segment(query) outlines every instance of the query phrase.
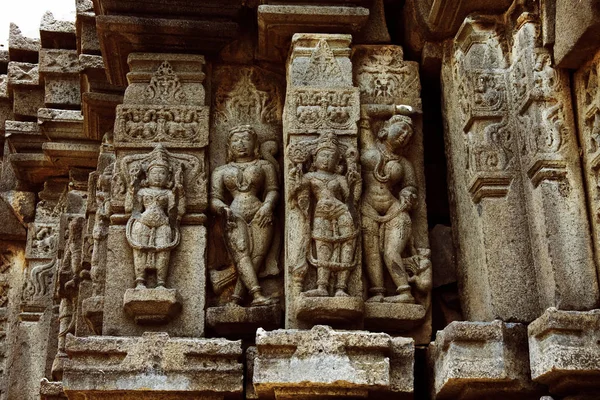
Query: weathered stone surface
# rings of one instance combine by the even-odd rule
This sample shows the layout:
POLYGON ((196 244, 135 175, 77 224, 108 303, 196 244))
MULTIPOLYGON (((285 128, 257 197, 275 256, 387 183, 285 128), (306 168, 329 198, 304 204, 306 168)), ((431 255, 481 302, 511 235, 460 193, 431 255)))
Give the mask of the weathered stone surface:
POLYGON ((258 47, 259 57, 266 60, 277 61, 284 61, 288 53, 291 38, 296 33, 356 33, 366 24, 369 17, 369 9, 361 7, 328 6, 316 5, 293 5, 286 1, 286 5, 261 4, 258 8, 259 40, 258 47))
POLYGON ((434 0, 430 1, 408 0, 404 7, 404 30, 407 40, 408 47, 415 51, 420 52, 427 41, 439 41, 454 36, 467 16, 472 13, 485 14, 499 13, 507 9, 511 4, 511 0, 466 0, 458 2, 450 0, 434 0))
POLYGON ((10 24, 9 39, 9 52, 10 60, 13 61, 33 63, 37 63, 38 57, 38 53, 40 49, 40 40, 31 38, 24 37, 16 24, 12 23, 10 24))
POLYGON ((235 333, 231 328, 235 322, 237 334, 254 336, 257 327, 272 329, 280 328, 281 316, 280 304, 283 299, 283 265, 280 258, 283 242, 281 238, 282 224, 278 219, 282 215, 281 196, 281 162, 278 154, 281 147, 281 131, 284 87, 281 75, 259 68, 222 65, 215 69, 213 75, 213 100, 210 148, 211 183, 210 206, 213 217, 209 230, 212 234, 209 239, 209 275, 212 291, 208 293, 207 321, 217 331, 226 329, 229 336, 235 333), (232 178, 241 174, 248 177, 232 185, 232 178), (231 308, 225 312, 221 312, 224 304, 244 306, 231 308), (245 248, 238 244, 243 242, 249 244, 245 248), (254 220, 261 222, 256 226, 254 220))
POLYGON ((241 342, 218 339, 171 338, 166 333, 146 333, 139 337, 113 337, 109 336, 78 338, 71 335, 67 337, 66 349, 70 359, 66 361, 63 383, 65 393, 69 396, 85 396, 94 400, 105 399, 132 399, 141 397, 154 400, 163 399, 204 398, 217 399, 243 393, 243 366, 239 361, 242 355, 241 342))
POLYGON ((63 140, 68 139, 73 140, 84 139, 83 130, 83 116, 80 110, 66 110, 54 108, 39 108, 37 114, 38 124, 42 133, 49 138, 55 140, 63 140))
POLYGON ((575 398, 596 395, 600 389, 600 352, 598 346, 600 338, 600 310, 593 310, 588 312, 562 311, 550 307, 542 316, 530 324, 528 328, 531 371, 532 379, 537 382, 548 385, 552 394, 560 396, 571 396, 575 398))
POLYGON ((51 12, 47 11, 42 18, 40 26, 40 32, 41 44, 43 48, 66 49, 75 49, 76 44, 75 25, 73 21, 69 21, 57 20, 51 12))
POLYGON ((369 294, 365 304, 365 327, 371 330, 399 333, 413 337, 419 345, 428 343, 431 335, 430 324, 431 314, 430 303, 432 272, 427 231, 423 162, 422 127, 418 114, 421 108, 420 87, 417 63, 404 61, 402 48, 395 46, 360 45, 353 48, 353 78, 360 91, 361 105, 361 114, 359 126, 360 158, 363 182, 361 213, 363 265, 369 294), (402 170, 402 174, 393 174, 393 170, 402 170))
POLYGON ((292 48, 287 67, 288 84, 283 122, 285 150, 284 173, 286 185, 286 285, 286 328, 307 328, 317 323, 358 328, 362 327, 362 274, 359 238, 360 232, 359 204, 362 185, 358 162, 357 122, 360 113, 359 90, 352 85, 352 64, 350 58, 350 35, 296 34, 292 39, 292 48))
POLYGON ((527 329, 524 325, 496 321, 488 323, 472 322, 452 322, 442 331, 437 332, 435 342, 430 343, 428 355, 432 377, 431 385, 432 393, 435 399, 497 399, 504 398, 527 399, 539 399, 541 389, 529 380, 529 362, 527 350, 527 329))
POLYGON ((461 296, 466 317, 473 320, 490 320, 495 318, 528 322, 540 315, 543 309, 551 306, 583 310, 592 308, 598 303, 598 282, 594 272, 588 222, 581 212, 584 202, 571 105, 567 77, 552 67, 549 53, 541 47, 539 28, 529 13, 520 15, 512 40, 512 65, 506 65, 501 23, 499 19, 481 17, 467 20, 459 32, 452 50, 449 42, 442 75, 444 84, 447 149, 451 179, 456 195, 454 206, 454 225, 458 231, 459 279, 463 286, 461 296))
POLYGON ((410 394, 413 390, 412 377, 413 373, 414 347, 412 339, 402 338, 391 338, 388 334, 359 331, 336 331, 327 326, 315 326, 310 331, 288 330, 278 330, 270 332, 258 329, 256 339, 257 353, 254 359, 253 381, 256 392, 260 398, 300 399, 325 397, 356 398, 366 398, 371 393, 384 392, 391 396, 398 394, 410 394))
POLYGON ((600 44, 598 37, 600 33, 600 10, 596 2, 588 0, 580 1, 575 9, 569 0, 556 0, 556 11, 555 30, 554 57, 558 66, 562 68, 578 68, 594 54, 600 44))
POLYGON ((97 23, 97 28, 102 54, 108 55, 105 62, 110 83, 122 87, 126 86, 126 75, 129 69, 127 65, 127 57, 132 52, 193 52, 197 54, 203 54, 209 52, 217 52, 234 38, 238 30, 238 26, 235 22, 223 21, 201 21, 181 19, 170 19, 135 17, 114 15, 99 15, 96 17, 97 23))

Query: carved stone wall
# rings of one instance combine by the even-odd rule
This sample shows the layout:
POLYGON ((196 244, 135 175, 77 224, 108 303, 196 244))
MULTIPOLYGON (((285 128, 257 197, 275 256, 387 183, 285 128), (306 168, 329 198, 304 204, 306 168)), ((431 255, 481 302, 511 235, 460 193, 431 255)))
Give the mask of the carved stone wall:
POLYGON ((0 400, 269 399, 520 399, 589 400, 598 398, 599 284, 600 54, 593 1, 583 1, 575 7, 566 0, 462 1, 329 0, 293 1, 261 0, 154 1, 76 0, 76 21, 59 21, 49 12, 42 19, 39 39, 27 38, 11 24, 8 50, 0 52, 0 400))

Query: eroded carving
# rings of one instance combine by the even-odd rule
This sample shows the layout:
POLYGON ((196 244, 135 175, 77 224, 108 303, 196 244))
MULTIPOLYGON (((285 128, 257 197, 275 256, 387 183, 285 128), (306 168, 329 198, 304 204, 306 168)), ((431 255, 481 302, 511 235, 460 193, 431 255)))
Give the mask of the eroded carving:
MULTIPOLYGON (((226 165, 216 168, 212 175, 211 207, 221 218, 228 253, 234 264, 237 272, 237 278, 234 292, 231 297, 231 303, 240 304, 243 300, 245 290, 252 296, 251 306, 259 306, 272 304, 278 301, 263 296, 257 273, 262 268, 273 241, 273 214, 279 195, 278 178, 277 173, 278 167, 271 151, 277 151, 276 142, 265 142, 260 147, 256 133, 250 125, 242 125, 230 130, 227 149, 228 161, 226 165), (268 153, 267 159, 262 159, 259 153, 268 153)), ((278 265, 267 265, 266 275, 278 274, 278 265)))
MULTIPOLYGON (((179 243, 180 239, 179 225, 181 218, 185 212, 185 202, 183 182, 183 171, 184 165, 160 145, 149 154, 135 162, 129 163, 129 179, 125 210, 132 215, 127 222, 126 233, 127 241, 133 249, 136 288, 144 288, 150 284, 148 280, 148 271, 156 271, 156 287, 164 287, 167 281, 170 253, 179 243)), ((126 156, 122 163, 128 164, 126 156)))
POLYGON ((370 284, 368 302, 415 303, 410 282, 420 293, 421 297, 426 296, 431 289, 430 284, 423 273, 431 267, 428 249, 416 249, 414 242, 411 212, 416 205, 418 196, 418 186, 414 165, 402 154, 414 134, 411 117, 396 114, 386 121, 375 138, 371 130, 369 119, 365 118, 361 124, 361 161, 365 186, 362 205, 363 249, 365 266, 370 284), (396 292, 386 297, 385 277, 384 271, 391 277, 396 292))
POLYGON ((200 107, 136 106, 122 106, 118 108, 117 119, 117 140, 127 142, 173 142, 177 143, 206 142, 208 123, 208 109, 200 107))
POLYGON ((288 156, 293 165, 287 177, 290 190, 291 205, 300 209, 304 219, 304 243, 291 270, 293 275, 304 277, 310 264, 317 269, 317 288, 304 288, 304 295, 311 297, 325 297, 333 295, 339 297, 347 297, 348 280, 352 271, 359 264, 358 241, 359 230, 356 212, 361 193, 361 179, 357 164, 358 156, 356 148, 341 144, 334 133, 326 133, 313 140, 303 140, 289 145, 288 156), (330 285, 334 287, 334 292, 330 294, 330 285))
POLYGON ((171 65, 168 61, 164 61, 159 67, 152 77, 149 84, 146 88, 144 95, 145 99, 157 103, 181 102, 185 100, 185 94, 182 89, 182 85, 179 78, 171 65))

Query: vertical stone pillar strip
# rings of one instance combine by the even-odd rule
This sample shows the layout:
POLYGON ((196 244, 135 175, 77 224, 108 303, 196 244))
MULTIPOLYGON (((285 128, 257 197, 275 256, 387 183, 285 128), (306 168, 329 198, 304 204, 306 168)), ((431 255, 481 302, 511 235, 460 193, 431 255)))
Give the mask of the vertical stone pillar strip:
POLYGON ((600 155, 600 78, 600 52, 574 74, 575 98, 576 102, 579 142, 582 152, 583 168, 586 185, 589 220, 591 224, 593 244, 596 256, 596 269, 600 264, 600 155))
POLYGON ((458 239, 459 279, 462 286, 462 304, 466 317, 470 320, 488 321, 498 318, 507 321, 531 321, 541 312, 534 273, 522 182, 520 178, 518 152, 514 127, 510 125, 507 92, 507 57, 504 51, 503 39, 497 28, 498 21, 491 19, 474 19, 468 18, 459 31, 454 42, 447 42, 442 70, 443 106, 446 123, 445 135, 452 206, 453 227, 459 232, 458 239))
POLYGON ((431 312, 430 303, 432 276, 425 195, 424 159, 419 70, 418 63, 404 60, 402 47, 389 45, 358 45, 353 47, 353 64, 354 80, 360 91, 361 107, 360 134, 361 170, 363 178, 362 227, 364 281, 367 286, 368 300, 365 304, 365 328, 375 331, 382 331, 412 336, 418 344, 428 344, 431 337, 431 312))
POLYGON ((125 92, 123 105, 117 107, 114 133, 115 169, 111 187, 110 205, 112 213, 107 242, 108 249, 105 290, 103 335, 138 336, 149 330, 159 330, 175 336, 202 336, 204 332, 204 309, 206 232, 203 213, 207 206, 206 148, 208 144, 208 125, 209 107, 205 105, 204 74, 204 57, 195 55, 133 53, 129 56, 130 72, 128 76, 129 85, 125 92), (160 182, 150 182, 150 171, 155 165, 166 174, 165 179, 155 176, 160 182), (151 202, 156 195, 157 205, 151 202), (144 326, 149 323, 158 325, 144 326))
POLYGON ((541 44, 540 27, 529 13, 523 13, 514 36, 510 71, 512 116, 516 134, 514 139, 517 143, 529 224, 529 229, 541 309, 555 307, 565 310, 589 310, 598 304, 598 285, 587 216, 584 211, 586 207, 571 100, 568 75, 566 71, 553 68, 550 54, 541 44))
POLYGON ((295 34, 293 38, 287 66, 287 91, 284 113, 284 168, 286 216, 285 239, 286 295, 286 328, 308 328, 316 323, 324 323, 348 327, 361 327, 364 306, 362 296, 359 205, 361 185, 358 162, 357 123, 360 111, 359 90, 352 85, 352 64, 350 58, 351 35, 317 34, 295 34))

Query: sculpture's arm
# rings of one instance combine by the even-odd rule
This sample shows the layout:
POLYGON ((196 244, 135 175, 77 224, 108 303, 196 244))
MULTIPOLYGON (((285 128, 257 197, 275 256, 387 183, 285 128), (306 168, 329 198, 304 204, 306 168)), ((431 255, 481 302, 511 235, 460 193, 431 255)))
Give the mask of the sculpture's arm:
POLYGON ((229 206, 225 202, 224 184, 223 179, 223 175, 221 170, 218 169, 213 172, 212 177, 210 196, 210 210, 219 215, 225 213, 229 206))
POLYGON ((270 162, 265 162, 265 165, 263 166, 263 170, 265 174, 265 197, 263 205, 267 205, 271 211, 275 208, 276 203, 279 197, 279 187, 277 174, 274 166, 269 163, 270 162))
POLYGON ((416 204, 417 197, 418 193, 417 181, 415 171, 413 166, 411 162, 406 158, 402 158, 401 161, 404 173, 403 182, 402 188, 399 195, 401 199, 404 199, 407 203, 409 209, 412 209, 416 204))

